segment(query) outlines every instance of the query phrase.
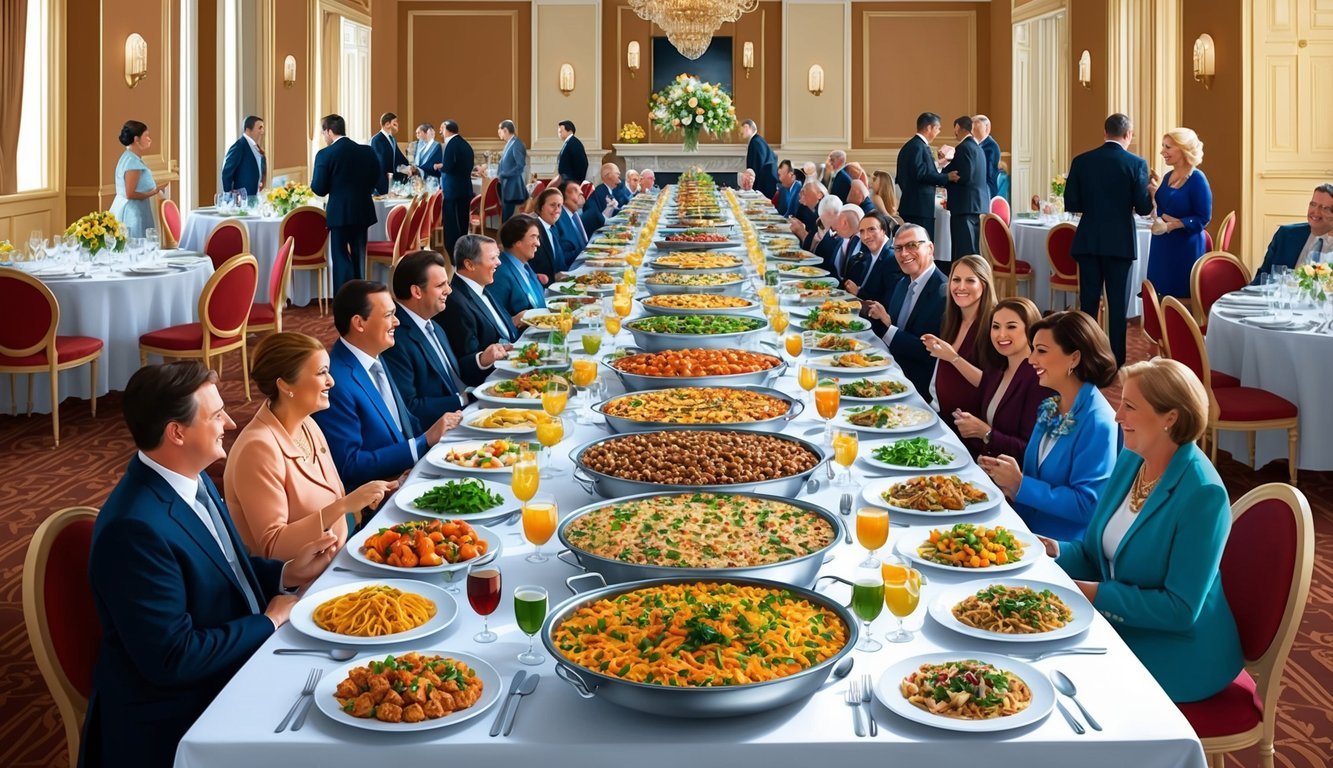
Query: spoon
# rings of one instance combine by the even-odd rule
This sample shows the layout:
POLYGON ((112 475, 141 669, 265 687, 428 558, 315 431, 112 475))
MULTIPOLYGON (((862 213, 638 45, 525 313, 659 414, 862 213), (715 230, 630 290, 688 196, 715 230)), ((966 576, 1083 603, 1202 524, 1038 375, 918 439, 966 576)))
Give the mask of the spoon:
POLYGON ((855 661, 854 656, 848 655, 835 666, 825 686, 844 678, 850 673, 855 661))
POLYGON ((844 517, 849 519, 844 524, 844 543, 848 544, 852 544, 852 537, 850 521, 853 498, 850 493, 842 493, 840 500, 840 514, 844 517))
POLYGON ((1049 674, 1055 688, 1062 694, 1071 698, 1087 721, 1089 726, 1098 731, 1103 730, 1100 725, 1077 698, 1077 690, 1075 685, 1065 674, 1058 670, 1054 670, 1049 674))
POLYGON ((276 655, 306 655, 326 657, 336 661, 346 661, 355 657, 356 652, 349 649, 336 649, 328 650, 279 648, 272 651, 276 655))

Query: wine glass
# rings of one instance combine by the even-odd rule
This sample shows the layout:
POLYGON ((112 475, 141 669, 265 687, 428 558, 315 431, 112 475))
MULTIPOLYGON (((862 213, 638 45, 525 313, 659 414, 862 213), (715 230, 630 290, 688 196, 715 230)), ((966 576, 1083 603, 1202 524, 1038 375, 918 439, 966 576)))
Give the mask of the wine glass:
POLYGON ((841 473, 834 485, 841 488, 856 487, 852 480, 850 468, 857 458, 859 445, 858 432, 853 429, 839 429, 834 432, 832 443, 836 463, 843 467, 845 472, 841 473))
POLYGON ((789 326, 790 318, 788 314, 780 310, 775 305, 774 309, 769 317, 769 321, 771 326, 775 332, 778 339, 781 339, 783 334, 789 326))
POLYGON ((564 439, 564 424, 560 416, 548 416, 538 421, 536 428, 536 436, 543 448, 542 468, 540 476, 547 479, 556 477, 552 466, 550 449, 564 439))
POLYGON ((860 643, 855 646, 856 650, 874 652, 882 649, 884 645, 874 638, 870 631, 870 625, 883 610, 885 598, 885 584, 877 562, 875 567, 858 567, 853 579, 851 608, 853 612, 863 623, 860 643))
POLYGON ((794 359, 799 358, 804 349, 804 343, 802 334, 796 333, 786 334, 784 342, 787 354, 794 359))
POLYGON ((569 394, 569 383, 560 377, 552 377, 544 388, 541 400, 543 409, 549 416, 556 417, 560 416, 566 408, 569 394))
POLYGON ((483 617, 483 630, 473 636, 473 640, 479 643, 490 643, 496 641, 497 635, 488 629, 488 616, 498 608, 501 591, 501 574, 498 568, 490 564, 469 569, 467 580, 467 594, 468 600, 474 611, 483 617))
POLYGON ((532 450, 522 450, 512 472, 511 488, 516 498, 524 502, 531 500, 536 494, 540 483, 539 465, 536 452, 532 450))
POLYGON ((798 367, 797 376, 799 385, 806 394, 808 399, 812 398, 811 394, 818 382, 818 372, 814 367, 807 365, 802 365, 798 367))
POLYGON ((616 352, 616 338, 621 328, 622 320, 614 308, 609 312, 603 312, 602 319, 606 330, 610 338, 609 352, 616 352))
POLYGON ((837 414, 840 402, 840 392, 837 379, 826 378, 820 380, 814 390, 815 407, 819 415, 826 420, 823 443, 827 445, 831 445, 832 431, 832 420, 837 414))
POLYGON ((548 595, 546 588, 535 585, 525 585, 516 588, 514 595, 514 604, 515 614, 519 628, 529 637, 528 649, 516 657, 522 664, 535 666, 545 662, 546 657, 534 649, 535 636, 540 631, 547 613, 548 595))
POLYGON ((883 595, 885 603, 896 619, 897 625, 895 630, 886 635, 886 639, 895 643, 909 642, 915 634, 906 629, 902 620, 913 612, 919 604, 921 587, 921 574, 898 557, 888 556, 880 567, 883 578, 883 595))
POLYGON ((541 548, 551 537, 558 521, 558 506, 553 496, 542 494, 535 497, 524 504, 522 510, 522 525, 525 538, 537 548, 534 552, 525 559, 529 562, 536 563, 545 563, 550 559, 542 553, 541 548))
MULTIPOLYGON (((588 400, 588 389, 597 378, 597 361, 591 357, 573 359, 571 376, 574 386, 580 390, 578 397, 584 401, 588 400)), ((591 423, 590 415, 580 405, 576 410, 575 422, 581 424, 587 424, 591 423)), ((591 403, 587 402, 587 406, 591 407, 591 403)))
POLYGON ((887 510, 876 507, 862 507, 857 510, 856 521, 856 534, 858 542, 868 551, 867 558, 859 564, 859 567, 878 567, 881 563, 875 556, 876 551, 887 543, 889 524, 889 514, 887 510))

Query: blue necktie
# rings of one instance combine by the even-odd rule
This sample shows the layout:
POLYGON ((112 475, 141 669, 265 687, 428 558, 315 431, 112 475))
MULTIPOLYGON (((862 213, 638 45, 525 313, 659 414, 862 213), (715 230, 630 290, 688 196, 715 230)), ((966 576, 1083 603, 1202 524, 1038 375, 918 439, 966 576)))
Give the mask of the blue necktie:
POLYGON ((536 274, 530 263, 526 262, 523 265, 523 273, 526 283, 526 290, 529 298, 534 308, 545 308, 546 304, 544 300, 543 290, 536 274))
POLYGON ((447 389, 451 392, 457 394, 459 390, 453 377, 448 356, 442 346, 448 340, 441 340, 438 335, 433 321, 428 320, 425 325, 426 335, 441 362, 444 373, 443 379, 447 389))
POLYGON ((220 512, 207 490, 202 478, 198 483, 196 500, 210 516, 217 539, 226 560, 231 569, 250 608, 252 615, 262 612, 257 596, 254 592, 239 562, 238 554, 231 541, 229 531, 221 516, 220 512))

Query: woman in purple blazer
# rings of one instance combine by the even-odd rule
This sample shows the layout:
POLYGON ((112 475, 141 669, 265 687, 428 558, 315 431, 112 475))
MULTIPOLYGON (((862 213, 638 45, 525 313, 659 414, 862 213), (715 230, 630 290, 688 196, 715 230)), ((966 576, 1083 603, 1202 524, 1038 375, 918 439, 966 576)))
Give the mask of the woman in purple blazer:
POLYGON ((1027 337, 1028 328, 1040 319, 1039 310, 1033 302, 1023 297, 1011 297, 999 301, 989 318, 988 334, 979 338, 977 346, 982 372, 979 388, 979 412, 975 414, 962 411, 953 413, 955 426, 973 457, 1007 455, 1018 458, 1023 456, 1032 433, 1040 402, 1054 393, 1039 384, 1037 374, 1028 361, 1030 349, 1027 337))

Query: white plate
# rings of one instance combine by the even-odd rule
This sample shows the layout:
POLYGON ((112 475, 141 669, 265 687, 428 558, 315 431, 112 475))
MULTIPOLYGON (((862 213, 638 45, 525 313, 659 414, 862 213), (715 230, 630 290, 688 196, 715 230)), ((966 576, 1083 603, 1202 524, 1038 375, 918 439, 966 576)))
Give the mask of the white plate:
POLYGON ((873 334, 873 327, 868 320, 861 318, 856 318, 857 321, 864 324, 865 328, 851 329, 844 331, 837 331, 821 330, 808 327, 806 324, 809 320, 808 314, 798 326, 801 331, 812 331, 819 334, 853 336, 865 334, 868 335, 873 334))
POLYGON ((951 630, 967 636, 1004 642, 1037 642, 1067 638, 1077 635, 1090 627, 1094 609, 1081 592, 1051 583, 1019 579, 998 579, 994 580, 975 580, 962 584, 946 587, 929 606, 928 612, 936 621, 951 630), (952 613, 953 607, 966 598, 989 586, 1027 587, 1037 591, 1048 590, 1055 594, 1073 613, 1071 621, 1064 626, 1048 632, 1023 634, 1012 634, 989 631, 962 623, 952 613))
POLYGON ((1251 306, 1267 306, 1268 302, 1268 298, 1263 295, 1255 295, 1247 293, 1235 292, 1221 296, 1216 301, 1224 306, 1228 305, 1251 306))
MULTIPOLYGON (((860 405, 884 403, 909 397, 915 392, 913 385, 900 379, 890 379, 906 386, 903 392, 872 398, 863 398, 840 395, 840 402, 845 404, 860 405)), ((851 382, 844 382, 840 381, 838 385, 843 386, 851 382)), ((856 381, 863 378, 871 377, 857 377, 856 381)), ((869 379, 874 381, 878 379, 869 379)))
MULTIPOLYGON (((614 283, 603 286, 579 286, 572 281, 562 281, 547 285, 548 294, 565 295, 570 295, 561 292, 561 288, 566 288, 574 286, 582 289, 581 293, 589 295, 609 294, 614 292, 614 283)), ((589 271, 607 271, 605 270, 586 270, 589 271)))
POLYGON ((953 461, 947 464, 923 468, 889 463, 878 460, 873 455, 875 448, 892 444, 897 440, 886 440, 870 442, 862 444, 863 450, 860 458, 868 466, 878 469, 885 469, 901 472, 919 473, 928 472, 937 473, 952 472, 968 466, 971 462, 970 455, 966 449, 948 440, 932 439, 931 443, 943 448, 953 454, 953 461))
POLYGON ((896 536, 895 552, 919 565, 952 573, 982 574, 1012 571, 1024 568, 1045 557, 1045 551, 1041 542, 1032 534, 1005 526, 1014 538, 1024 546, 1023 556, 1020 560, 999 565, 993 565, 986 568, 965 568, 946 565, 927 560, 917 553, 917 547, 927 540, 931 531, 935 529, 946 530, 953 527, 949 523, 936 526, 924 526, 912 527, 900 532, 896 536))
POLYGON ((84 273, 73 269, 65 268, 46 268, 28 272, 32 276, 41 279, 59 279, 79 277, 84 273))
POLYGON ((955 518, 968 516, 992 510, 1002 501, 1004 495, 987 483, 969 473, 937 471, 932 473, 893 477, 870 481, 863 486, 862 497, 869 504, 905 514, 934 518, 955 518), (961 481, 968 482, 987 493, 989 497, 986 501, 968 505, 964 510, 925 511, 896 506, 883 499, 881 495, 894 485, 907 482, 917 477, 941 474, 958 475, 961 481))
POLYGON ((1215 305, 1213 311, 1224 317, 1231 319, 1238 319, 1242 318, 1266 315, 1270 314, 1268 307, 1255 307, 1251 308, 1239 307, 1228 307, 1215 305))
MULTIPOLYGON (((784 265, 791 264, 799 266, 816 266, 822 263, 822 259, 817 256, 803 257, 800 259, 788 259, 769 256, 767 260, 769 265, 774 265, 780 264, 784 265)), ((771 266, 768 268, 772 269, 775 268, 771 266)))
POLYGON ((570 363, 569 359, 562 359, 558 361, 543 362, 535 366, 526 365, 520 366, 514 363, 513 359, 500 359, 495 362, 494 366, 495 370, 507 373, 516 374, 520 374, 538 370, 557 370, 569 367, 570 363))
POLYGON ((461 453, 474 450, 494 440, 469 440, 467 441, 445 442, 439 443, 431 448, 425 457, 427 462, 436 468, 441 469, 473 474, 488 475, 512 474, 512 466, 497 468, 478 468, 464 467, 445 461, 445 456, 455 449, 461 453))
POLYGON ((125 271, 129 273, 143 275, 156 275, 165 274, 173 271, 171 266, 167 265, 139 265, 128 267, 125 271))
POLYGON ((452 623, 458 614, 458 605, 452 596, 441 587, 424 582, 408 579, 373 579, 344 583, 305 595, 292 608, 289 621, 296 630, 312 638, 340 645, 373 646, 388 645, 426 637, 444 629, 452 623), (313 619, 313 613, 322 604, 343 595, 358 591, 364 587, 382 585, 417 594, 436 603, 436 614, 423 625, 407 631, 376 637, 359 637, 329 632, 317 626, 313 619))
MULTIPOLYGON (((464 416, 462 426, 470 430, 483 433, 503 436, 514 435, 523 435, 534 434, 536 430, 535 424, 523 424, 509 427, 489 428, 473 425, 474 422, 484 419, 502 408, 485 408, 471 411, 464 416)), ((526 410, 528 409, 508 408, 512 410, 526 410)))
POLYGON ((416 517, 431 519, 454 519, 465 520, 472 524, 478 523, 487 524, 503 518, 522 505, 508 485, 476 478, 438 478, 416 480, 404 486, 393 494, 394 503, 400 509, 416 517), (502 497, 502 502, 496 506, 484 511, 472 514, 444 514, 420 508, 413 503, 418 498, 429 490, 450 482, 456 483, 463 482, 480 483, 489 491, 502 497))
POLYGON ((880 702, 893 713, 911 721, 946 730, 968 732, 991 732, 1015 729, 1039 722, 1049 715, 1055 704, 1055 688, 1044 674, 1029 664, 999 654, 963 651, 931 653, 900 660, 889 667, 880 677, 875 686, 875 693, 880 702), (1032 699, 1026 709, 1013 715, 986 720, 963 720, 932 714, 913 705, 900 692, 899 685, 906 676, 915 671, 923 664, 935 664, 968 659, 990 664, 1001 670, 1013 673, 1024 681, 1032 693, 1032 699))
POLYGON ((1279 320, 1275 315, 1269 314, 1242 317, 1241 322, 1261 328, 1272 330, 1303 330, 1310 327, 1310 321, 1302 317, 1294 316, 1284 320, 1279 320))
MULTIPOLYGON (((558 315, 559 313, 541 309, 533 309, 524 313, 524 317, 525 321, 538 318, 558 315)), ((554 332, 556 329, 548 327, 539 327, 528 323, 525 329, 525 334, 548 334, 554 332)), ((595 322, 586 315, 580 316, 576 311, 571 313, 574 318, 574 327, 591 325, 595 322)))
POLYGON ((463 662, 473 669, 482 685, 482 695, 471 707, 451 713, 443 717, 414 723, 390 723, 371 718, 359 718, 343 712, 334 695, 337 688, 353 669, 383 659, 367 658, 347 662, 324 674, 317 686, 314 695, 314 702, 321 712, 335 722, 362 729, 390 733, 403 733, 430 730, 449 726, 469 720, 484 713, 500 701, 504 693, 504 683, 498 671, 484 660, 470 654, 445 650, 425 650, 418 652, 424 656, 442 656, 463 662))
MULTIPOLYGON (((892 407, 908 409, 915 412, 920 421, 915 423, 896 427, 871 427, 855 425, 848 419, 851 414, 849 410, 841 410, 837 417, 832 420, 832 426, 836 428, 849 429, 872 434, 903 434, 922 431, 931 427, 938 421, 938 417, 933 411, 915 406, 897 405, 892 407)), ((857 408, 867 408, 875 406, 857 406, 857 408)))
POLYGON ((495 385, 499 380, 487 381, 483 386, 475 388, 472 393, 477 400, 483 403, 500 407, 520 408, 529 407, 533 408, 541 407, 541 398, 504 398, 492 395, 484 391, 495 385))
POLYGON ((869 367, 842 367, 832 364, 836 354, 830 354, 813 358, 809 361, 810 365, 818 370, 858 376, 858 377, 873 373, 886 371, 894 367, 890 356, 880 353, 885 359, 881 365, 869 367))
MULTIPOLYGON (((399 578, 413 579, 421 576, 465 570, 475 562, 496 559, 503 550, 502 537, 492 530, 468 522, 481 539, 487 542, 487 552, 479 557, 455 563, 447 563, 437 566, 406 568, 371 561, 361 552, 361 548, 369 537, 378 533, 380 528, 369 524, 347 541, 346 548, 352 558, 358 565, 394 574, 399 578)), ((443 520, 439 515, 433 515, 434 519, 443 520)))

